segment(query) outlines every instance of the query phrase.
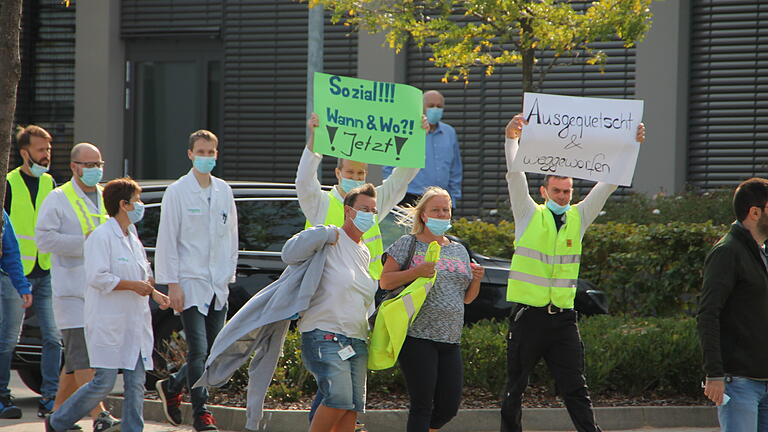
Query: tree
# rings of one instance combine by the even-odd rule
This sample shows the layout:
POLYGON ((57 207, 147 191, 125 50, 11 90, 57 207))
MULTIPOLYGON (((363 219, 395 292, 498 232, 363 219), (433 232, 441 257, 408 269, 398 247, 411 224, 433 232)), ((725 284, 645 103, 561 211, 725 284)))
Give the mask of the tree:
POLYGON ((650 27, 652 15, 648 9, 652 0, 598 0, 594 2, 555 0, 309 0, 311 6, 319 4, 332 11, 334 22, 343 21, 347 26, 385 32, 389 46, 398 51, 402 49, 410 38, 420 47, 427 45, 433 49, 433 65, 447 69, 443 81, 463 79, 467 83, 472 68, 483 67, 486 75, 492 75, 495 66, 509 64, 522 66, 523 91, 535 91, 534 72, 538 68, 541 84, 547 72, 559 61, 584 62, 603 66, 608 58, 604 52, 593 47, 592 43, 620 39, 628 47, 641 40, 650 27), (554 59, 547 65, 540 62, 536 52, 551 51, 554 59))
MULTIPOLYGON (((8 163, 11 146, 11 138, 14 121, 16 102, 17 88, 21 73, 20 47, 19 42, 22 8, 22 0, 1 0, 0 5, 0 173, 4 179, 8 169, 8 163)), ((4 202, 5 187, 0 187, 0 202, 4 202)), ((2 224, 0 224, 0 237, 2 233, 2 224)))

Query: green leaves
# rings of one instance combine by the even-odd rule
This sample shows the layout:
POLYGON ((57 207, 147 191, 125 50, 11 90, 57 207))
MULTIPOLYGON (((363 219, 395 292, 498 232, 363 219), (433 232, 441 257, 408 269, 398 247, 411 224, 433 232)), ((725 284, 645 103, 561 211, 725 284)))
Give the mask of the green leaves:
MULTIPOLYGON (((528 63, 523 69, 530 75, 537 60, 535 55, 523 56, 527 52, 553 51, 557 57, 580 58, 590 64, 604 64, 607 60, 605 52, 591 48, 590 43, 620 39, 628 47, 642 39, 650 27, 651 14, 649 10, 650 0, 602 0, 591 2, 580 2, 545 0, 422 0, 309 0, 310 6, 321 5, 332 12, 333 20, 355 28, 363 27, 373 32, 384 32, 389 46, 398 51, 403 48, 410 38, 419 46, 429 46, 433 51, 432 62, 438 67, 447 69, 443 81, 450 79, 467 81, 472 68, 481 67, 487 75, 493 74, 493 67, 504 64, 521 65, 524 61, 528 63)), ((528 76, 526 82, 532 82, 532 76, 528 76)))

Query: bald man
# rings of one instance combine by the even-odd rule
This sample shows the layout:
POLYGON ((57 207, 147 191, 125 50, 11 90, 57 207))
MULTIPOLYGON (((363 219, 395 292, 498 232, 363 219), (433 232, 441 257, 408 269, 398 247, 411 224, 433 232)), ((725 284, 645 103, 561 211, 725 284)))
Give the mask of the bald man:
MULTIPOLYGON (((102 177, 104 164, 99 149, 91 143, 81 143, 74 146, 70 155, 71 180, 51 192, 41 204, 35 229, 35 237, 39 250, 51 254, 51 280, 52 284, 54 317, 63 339, 64 364, 54 405, 54 411, 74 392, 93 378, 94 372, 90 365, 84 334, 85 275, 83 249, 85 239, 95 228, 106 220, 107 216, 102 199, 100 182, 102 177)), ((119 429, 119 421, 112 416, 100 402, 91 414, 94 418, 94 430, 100 432, 111 432, 119 429)), ((111 324, 105 318, 105 325, 111 324)))
MULTIPOLYGON (((429 126, 426 138, 426 145, 425 166, 408 185, 407 193, 400 204, 415 204, 421 196, 426 188, 430 186, 439 186, 448 191, 452 199, 454 209, 461 198, 461 186, 463 178, 463 170, 460 151, 457 136, 453 127, 441 121, 445 104, 445 99, 441 93, 431 89, 423 94, 424 110, 429 126)), ((383 177, 388 178, 394 167, 383 167, 383 177)))

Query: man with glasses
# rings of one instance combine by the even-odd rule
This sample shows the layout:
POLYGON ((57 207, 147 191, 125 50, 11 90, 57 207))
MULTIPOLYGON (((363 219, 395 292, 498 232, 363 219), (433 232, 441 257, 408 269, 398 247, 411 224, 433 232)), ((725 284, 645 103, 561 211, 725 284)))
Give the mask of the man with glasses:
MULTIPOLYGON (((84 334, 84 312, 85 274, 83 250, 85 240, 92 231, 107 219, 99 183, 102 177, 104 163, 97 147, 89 143, 79 143, 72 148, 70 158, 71 180, 50 193, 40 206, 35 232, 39 251, 51 254, 51 276, 53 292, 53 306, 56 323, 62 334, 64 349, 64 366, 59 381, 59 386, 53 409, 57 409, 74 392, 93 378, 94 372, 90 365, 84 334)), ((94 419, 94 432, 108 432, 118 430, 120 422, 111 415, 101 403, 90 412, 94 419)))
POLYGON ((706 377, 704 394, 716 404, 721 430, 727 432, 768 431, 768 421, 765 414, 768 409, 768 334, 765 330, 768 326, 768 265, 765 254, 765 243, 768 238, 768 179, 752 178, 741 183, 736 189, 732 205, 737 221, 732 224, 728 233, 714 246, 705 260, 702 292, 700 296, 697 323, 699 337, 702 347, 706 377))

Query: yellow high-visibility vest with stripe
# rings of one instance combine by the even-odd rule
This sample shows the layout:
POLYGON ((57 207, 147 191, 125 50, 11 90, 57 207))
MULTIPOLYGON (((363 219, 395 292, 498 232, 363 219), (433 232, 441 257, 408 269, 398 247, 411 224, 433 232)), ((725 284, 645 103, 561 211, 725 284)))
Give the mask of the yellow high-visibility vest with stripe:
MULTIPOLYGON (((369 273, 373 279, 378 280, 380 278, 383 267, 381 260, 384 251, 381 233, 378 223, 378 215, 375 215, 375 223, 372 228, 365 232, 362 237, 363 242, 370 252, 371 259, 369 265, 369 273)), ((344 204, 336 198, 330 190, 328 193, 329 201, 329 205, 324 224, 329 225, 342 226, 344 222, 344 204)), ((305 228, 312 227, 308 220, 305 225, 305 228)))
MULTIPOLYGON (((410 326, 413 322, 435 282, 437 275, 437 270, 431 278, 421 277, 412 282, 396 297, 385 301, 379 306, 373 330, 372 329, 368 350, 368 368, 372 370, 386 369, 394 366, 396 362, 410 326)), ((436 262, 440 259, 441 246, 434 241, 429 244, 425 258, 425 262, 436 262)))
POLYGON ((104 207, 103 199, 101 198, 103 189, 100 185, 96 185, 99 196, 99 214, 94 214, 89 212, 86 202, 76 193, 71 181, 59 187, 64 193, 78 218, 84 235, 86 235, 91 232, 99 225, 108 219, 106 211, 104 207), (97 218, 98 223, 94 223, 93 218, 97 218))
POLYGON ((38 190, 34 205, 31 200, 31 195, 21 174, 21 166, 7 173, 7 180, 12 193, 10 212, 10 218, 18 241, 23 268, 26 276, 32 273, 36 260, 42 270, 49 270, 51 266, 51 253, 40 253, 35 242, 35 227, 39 209, 43 201, 53 189, 54 182, 51 175, 44 173, 38 180, 38 190))
POLYGON ((559 308, 573 308, 582 250, 581 233, 581 218, 576 204, 566 212, 566 222, 557 230, 552 212, 544 205, 538 205, 529 224, 520 239, 515 241, 515 251, 511 263, 506 297, 507 301, 538 307, 546 306, 550 303, 559 308))

